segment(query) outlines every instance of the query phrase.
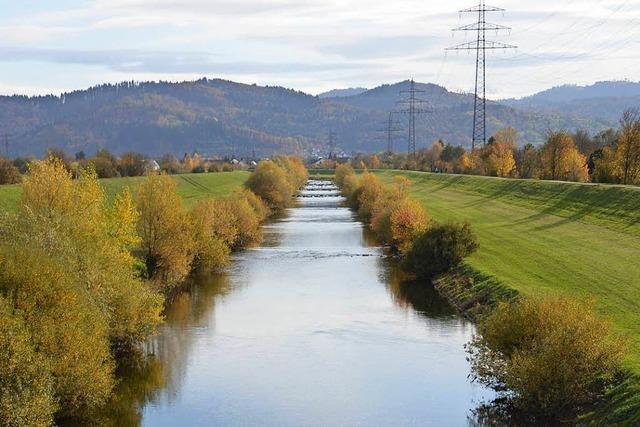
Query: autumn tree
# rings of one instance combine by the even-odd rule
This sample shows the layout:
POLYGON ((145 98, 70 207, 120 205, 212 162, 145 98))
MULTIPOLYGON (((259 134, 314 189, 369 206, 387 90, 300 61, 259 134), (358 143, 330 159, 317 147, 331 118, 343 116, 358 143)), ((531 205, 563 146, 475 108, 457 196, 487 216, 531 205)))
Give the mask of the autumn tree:
POLYGON ((540 149, 540 172, 543 179, 585 182, 588 180, 587 159, 577 149, 573 140, 567 132, 564 131, 560 132, 551 132, 546 142, 540 149))
POLYGON ((143 154, 134 152, 125 152, 121 157, 118 165, 118 169, 121 176, 126 177, 130 177, 143 176, 146 171, 146 160, 143 154))
POLYGON ((341 164, 337 166, 335 170, 334 177, 335 183, 338 188, 342 188, 344 184, 345 178, 350 175, 356 174, 355 173, 352 167, 349 163, 344 163, 346 164, 341 164))
POLYGON ((390 216, 390 220, 391 236, 394 243, 398 248, 401 253, 407 253, 411 248, 414 241, 429 227, 429 219, 426 211, 418 201, 406 198, 394 207, 390 216))
POLYGON ((100 149, 96 154, 90 161, 92 164, 99 178, 110 178, 119 176, 120 174, 118 170, 118 161, 115 156, 105 149, 100 149))
POLYGON ((53 416, 57 409, 57 405, 54 396, 54 383, 48 360, 43 353, 36 349, 30 332, 21 314, 16 312, 4 298, 0 295, 0 425, 14 427, 24 426, 47 427, 53 424, 53 416))
POLYGON ((0 185, 9 184, 15 184, 21 182, 21 177, 19 169, 13 165, 13 163, 6 159, 0 156, 0 185))
POLYGON ((478 334, 468 347, 475 380, 501 393, 519 410, 537 416, 537 424, 544 424, 549 421, 574 421, 578 411, 586 405, 591 404, 611 381, 621 365, 625 352, 625 343, 612 333, 609 323, 597 317, 591 306, 565 297, 523 298, 515 302, 500 304, 493 313, 482 319, 478 327, 478 334))
POLYGON ((370 172, 365 172, 362 177, 361 184, 362 189, 358 197, 358 214, 366 221, 370 221, 373 214, 375 202, 382 195, 384 188, 383 184, 377 176, 370 172))
POLYGON ((640 183, 640 111, 636 110, 629 110, 625 112, 621 121, 621 129, 620 134, 616 148, 616 160, 620 175, 620 180, 623 185, 640 183))
POLYGON ((394 211, 407 197, 410 185, 410 181, 404 176, 395 176, 392 186, 384 186, 382 191, 375 200, 371 214, 370 227, 382 242, 392 244, 394 241, 391 218, 394 211))
POLYGON ((159 164, 162 171, 168 173, 166 174, 172 175, 178 173, 181 167, 180 163, 174 155, 170 154, 165 154, 160 160, 159 164))
POLYGON ((592 154, 591 159, 593 163, 593 170, 592 179, 594 182, 607 183, 620 183, 620 174, 621 176, 616 147, 606 146, 592 154))
POLYGON ((273 161, 261 161, 256 168, 247 181, 246 187, 264 200, 271 209, 280 210, 288 206, 294 190, 294 186, 289 180, 287 172, 283 167, 273 161))
POLYGON ((119 195, 113 209, 107 207, 105 197, 94 170, 82 170, 75 180, 58 158, 52 158, 47 161, 31 162, 29 173, 25 180, 18 213, 0 222, 0 291, 22 315, 36 346, 46 359, 54 382, 54 397, 59 406, 59 414, 80 416, 105 403, 113 385, 113 352, 119 352, 147 338, 161 319, 162 299, 137 277, 130 248, 138 242, 134 230, 136 215, 130 195, 119 195))
POLYGON ((518 139, 518 134, 516 130, 512 128, 506 128, 500 130, 494 135, 486 146, 482 150, 482 157, 485 163, 486 174, 501 177, 509 177, 516 174, 516 163, 513 154, 514 148, 516 147, 518 139))
POLYGON ((527 179, 537 178, 538 174, 538 159, 539 161, 538 151, 533 144, 526 144, 525 146, 517 150, 515 155, 516 169, 520 177, 527 179))
POLYGON ((195 254, 195 244, 190 221, 188 214, 182 205, 182 200, 177 191, 177 185, 174 179, 166 175, 148 175, 138 188, 137 207, 140 213, 138 224, 138 232, 142 240, 141 246, 148 273, 158 286, 165 288, 170 288, 181 283, 191 271, 191 267, 195 254))

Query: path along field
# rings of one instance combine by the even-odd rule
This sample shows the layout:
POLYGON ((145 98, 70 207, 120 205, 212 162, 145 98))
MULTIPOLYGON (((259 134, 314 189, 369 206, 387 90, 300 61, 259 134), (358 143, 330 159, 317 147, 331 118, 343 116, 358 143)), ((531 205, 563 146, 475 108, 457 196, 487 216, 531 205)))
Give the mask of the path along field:
POLYGON ((433 218, 440 221, 468 221, 479 237, 481 249, 469 260, 472 266, 484 273, 492 275, 524 294, 565 293, 585 300, 594 299, 599 313, 612 319, 617 330, 630 338, 632 344, 627 366, 640 375, 640 188, 586 185, 565 183, 423 173, 419 172, 379 171, 381 178, 389 183, 395 175, 404 175, 413 182, 412 195, 426 207, 433 218))
MULTIPOLYGON (((187 206, 207 197, 220 197, 228 195, 242 186, 249 176, 249 172, 238 171, 234 172, 227 172, 200 174, 187 174, 174 176, 178 184, 178 191, 187 206)), ((137 184, 145 177, 135 177, 131 178, 117 178, 101 180, 106 194, 109 200, 126 187, 129 187, 134 195, 137 184)), ((0 186, 0 210, 14 211, 17 206, 21 192, 21 185, 0 186)))

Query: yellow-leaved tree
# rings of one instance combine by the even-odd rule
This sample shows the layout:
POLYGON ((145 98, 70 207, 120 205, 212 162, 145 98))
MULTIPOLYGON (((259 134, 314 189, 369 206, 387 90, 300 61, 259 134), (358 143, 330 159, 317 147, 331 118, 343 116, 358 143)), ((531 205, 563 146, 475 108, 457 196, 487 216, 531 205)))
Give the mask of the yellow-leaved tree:
POLYGON ((0 236, 0 289, 15 310, 22 312, 36 347, 48 361, 54 381, 54 397, 59 404, 59 414, 79 416, 104 403, 109 395, 113 382, 113 359, 111 351, 124 351, 150 335, 161 320, 162 299, 137 277, 134 260, 128 251, 137 240, 132 230, 136 215, 130 197, 126 193, 121 195, 113 208, 109 207, 93 169, 79 170, 75 180, 60 159, 51 158, 45 161, 31 163, 24 185, 18 213, 2 220, 0 236))
POLYGON ((140 215, 138 222, 138 232, 141 238, 141 249, 149 276, 159 288, 168 291, 181 283, 191 271, 196 248, 190 216, 183 206, 181 197, 177 192, 177 185, 174 179, 167 175, 151 174, 138 186, 137 205, 140 215))
POLYGON ((393 242, 401 253, 407 253, 412 247, 413 243, 420 235, 426 231, 429 225, 429 219, 426 211, 418 201, 408 198, 406 198, 394 207, 390 217, 391 233, 393 242))
POLYGON ((583 182, 589 181, 588 170, 586 157, 579 152, 572 137, 568 132, 563 131, 561 132, 552 132, 545 143, 540 149, 540 174, 542 179, 559 180, 583 182))

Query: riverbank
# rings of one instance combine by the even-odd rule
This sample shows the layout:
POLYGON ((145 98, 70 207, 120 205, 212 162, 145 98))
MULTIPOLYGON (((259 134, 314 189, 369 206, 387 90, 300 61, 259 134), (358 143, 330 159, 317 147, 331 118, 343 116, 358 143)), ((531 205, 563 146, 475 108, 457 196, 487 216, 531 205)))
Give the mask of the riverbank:
MULTIPOLYGON (((199 201, 210 197, 222 197, 230 195, 236 190, 242 187, 251 173, 246 171, 173 175, 177 183, 177 190, 187 207, 199 201)), ((100 180, 109 201, 113 201, 114 197, 124 189, 128 188, 133 192, 146 177, 132 177, 128 178, 113 178, 100 180)), ((5 185, 0 187, 0 210, 15 212, 22 193, 22 185, 5 185)))
POLYGON ((583 299, 596 299, 596 308, 601 315, 611 318, 618 332, 630 338, 631 344, 627 365, 634 373, 640 373, 640 265, 637 261, 640 251, 640 192, 626 187, 591 186, 587 185, 434 174, 402 171, 376 171, 383 181, 389 182, 397 175, 406 176, 412 183, 410 194, 423 204, 433 218, 439 221, 468 221, 478 235, 480 246, 478 252, 469 258, 468 265, 483 276, 492 277, 505 286, 525 295, 536 295, 542 293, 560 293, 583 299))
POLYGON ((566 294, 584 300, 593 299, 600 314, 611 319, 618 332, 629 338, 631 345, 625 366, 629 370, 619 385, 609 391, 601 406, 585 417, 585 421, 597 425, 604 424, 636 425, 640 420, 640 312, 640 273, 637 261, 640 252, 639 217, 640 192, 633 188, 614 186, 599 186, 519 180, 515 181, 489 178, 396 171, 377 171, 383 181, 389 182, 399 174, 413 181, 411 193, 437 221, 468 221, 480 238, 480 250, 460 268, 439 277, 434 284, 437 290, 470 319, 475 320, 499 301, 514 299, 517 295, 566 294))

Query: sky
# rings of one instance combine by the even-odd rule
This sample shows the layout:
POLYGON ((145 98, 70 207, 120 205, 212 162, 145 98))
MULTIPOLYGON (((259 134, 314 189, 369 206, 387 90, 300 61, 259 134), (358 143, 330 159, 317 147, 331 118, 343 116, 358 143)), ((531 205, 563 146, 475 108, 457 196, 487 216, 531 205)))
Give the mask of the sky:
MULTIPOLYGON (((441 85, 460 93, 474 90, 475 52, 444 51, 450 46, 474 40, 473 32, 454 32, 450 29, 475 22, 477 15, 457 12, 473 5, 475 0, 397 0, 384 2, 367 0, 0 0, 0 94, 56 94, 107 82, 160 80, 179 81, 209 77, 263 85, 278 85, 315 94, 336 88, 371 87, 412 78, 441 85)), ((492 50, 487 56, 487 93, 490 98, 522 97, 561 84, 588 84, 604 80, 640 80, 640 0, 497 0, 488 2, 507 11, 489 14, 488 20, 513 30, 487 33, 488 39, 518 46, 517 50, 492 50)))

